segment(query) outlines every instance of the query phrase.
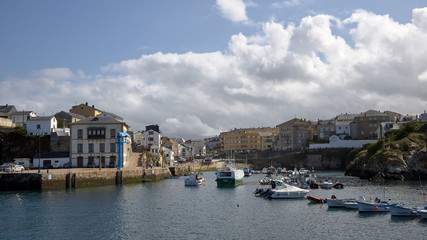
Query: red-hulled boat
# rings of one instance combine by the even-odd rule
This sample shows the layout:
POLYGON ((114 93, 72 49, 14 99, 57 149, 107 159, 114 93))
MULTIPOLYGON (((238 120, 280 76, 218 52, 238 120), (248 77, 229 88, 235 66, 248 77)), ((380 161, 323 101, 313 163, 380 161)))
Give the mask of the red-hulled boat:
POLYGON ((323 199, 318 197, 313 196, 309 195, 311 196, 307 196, 307 199, 314 203, 326 203, 326 199, 324 197, 323 199))

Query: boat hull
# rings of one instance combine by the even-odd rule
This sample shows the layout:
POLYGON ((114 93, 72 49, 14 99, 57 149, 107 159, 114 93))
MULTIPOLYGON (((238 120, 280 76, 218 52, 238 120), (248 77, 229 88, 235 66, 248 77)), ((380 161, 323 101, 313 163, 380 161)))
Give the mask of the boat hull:
POLYGON ((243 180, 244 179, 227 178, 219 178, 215 181, 217 181, 217 187, 232 187, 237 186, 241 184, 242 184, 243 180))
POLYGON ((406 217, 415 216, 419 216, 418 212, 416 210, 408 208, 401 206, 390 206, 390 212, 391 216, 408 216, 406 217))
POLYGON ((420 216, 424 219, 427 219, 427 210, 419 210, 417 211, 420 216))
POLYGON ((358 211, 361 212, 389 212, 390 210, 389 205, 378 203, 370 203, 357 201, 358 207, 358 211))

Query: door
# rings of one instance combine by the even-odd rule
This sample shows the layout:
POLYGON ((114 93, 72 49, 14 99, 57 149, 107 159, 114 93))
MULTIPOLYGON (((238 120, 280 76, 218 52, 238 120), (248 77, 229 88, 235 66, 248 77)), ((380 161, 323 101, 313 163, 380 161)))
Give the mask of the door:
POLYGON ((83 166, 83 157, 77 157, 77 166, 78 168, 82 168, 83 166))

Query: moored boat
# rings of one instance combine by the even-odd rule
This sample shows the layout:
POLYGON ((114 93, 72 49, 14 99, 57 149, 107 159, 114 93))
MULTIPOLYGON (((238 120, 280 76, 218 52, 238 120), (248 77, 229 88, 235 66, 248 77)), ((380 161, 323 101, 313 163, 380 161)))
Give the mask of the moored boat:
POLYGON ((205 178, 201 176, 201 173, 200 173, 193 172, 189 173, 189 178, 185 179, 185 186, 198 186, 202 184, 202 183, 207 180, 205 178))
POLYGON ((302 198, 310 191, 305 189, 298 188, 298 187, 287 184, 282 181, 278 180, 273 180, 271 181, 272 189, 271 187, 270 192, 268 195, 269 198, 274 199, 287 199, 302 198))
POLYGON ((329 208, 343 208, 345 207, 344 202, 348 202, 356 200, 354 198, 344 199, 340 199, 335 197, 335 195, 332 195, 331 198, 327 198, 326 201, 326 202, 329 208))
POLYGON ((252 170, 251 170, 248 168, 244 168, 243 172, 244 170, 244 176, 247 177, 252 176, 252 170))
POLYGON ((344 188, 344 184, 339 182, 337 182, 333 184, 332 187, 332 188, 339 189, 343 189, 344 188))
POLYGON ((310 195, 306 197, 308 198, 307 199, 311 201, 313 203, 326 203, 326 199, 325 198, 321 198, 310 195))
POLYGON ((244 173, 242 169, 238 169, 233 166, 227 166, 225 169, 217 171, 216 177, 217 187, 233 187, 241 184, 243 180, 244 176, 244 173))
POLYGON ((418 214, 424 219, 427 219, 427 210, 417 210, 418 214))
POLYGON ((357 201, 358 207, 359 212, 389 212, 390 210, 390 206, 393 205, 404 205, 400 203, 397 203, 391 204, 386 201, 381 201, 380 199, 376 198, 375 201, 364 201, 366 200, 357 201))
POLYGON ((320 185, 322 189, 331 189, 333 184, 332 183, 332 182, 327 179, 326 179, 320 184, 322 185, 320 185))
POLYGON ((357 203, 355 199, 351 199, 353 200, 343 200, 343 202, 344 208, 349 209, 353 209, 357 210, 358 208, 358 207, 357 203))
POLYGON ((416 211, 419 210, 427 210, 427 207, 417 208, 409 208, 404 206, 398 205, 391 205, 390 208, 390 212, 391 216, 402 216, 408 217, 415 216, 419 216, 419 213, 416 211))

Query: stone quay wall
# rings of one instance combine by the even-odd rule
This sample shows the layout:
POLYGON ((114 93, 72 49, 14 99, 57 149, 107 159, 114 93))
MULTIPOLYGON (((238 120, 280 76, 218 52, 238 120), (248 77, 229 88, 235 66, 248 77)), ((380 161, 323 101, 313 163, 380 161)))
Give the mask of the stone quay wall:
POLYGON ((193 169, 191 166, 184 165, 184 166, 165 168, 158 167, 152 168, 134 168, 121 170, 104 168, 100 170, 98 169, 55 169, 48 171, 43 169, 41 173, 39 173, 35 170, 22 173, 0 173, 0 191, 27 190, 38 190, 61 189, 108 185, 134 183, 139 183, 144 181, 154 181, 159 180, 176 175, 181 175, 193 169))

